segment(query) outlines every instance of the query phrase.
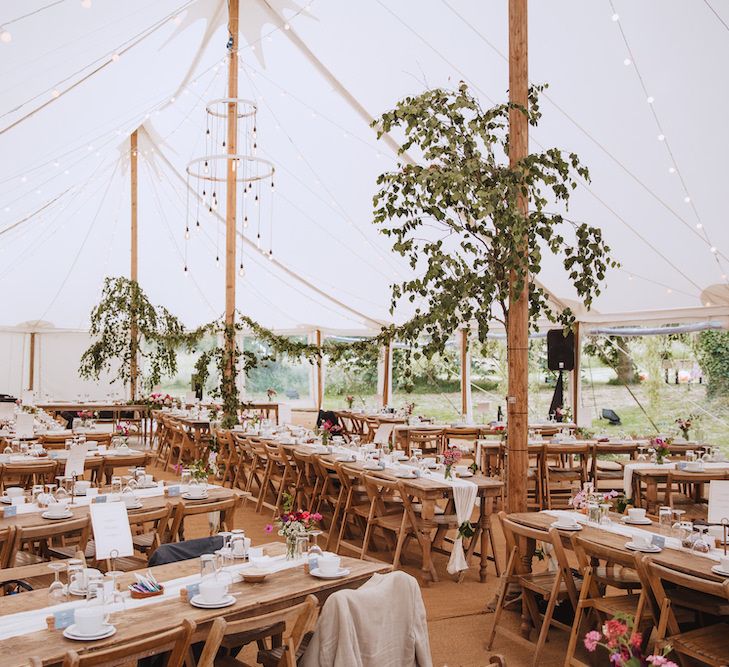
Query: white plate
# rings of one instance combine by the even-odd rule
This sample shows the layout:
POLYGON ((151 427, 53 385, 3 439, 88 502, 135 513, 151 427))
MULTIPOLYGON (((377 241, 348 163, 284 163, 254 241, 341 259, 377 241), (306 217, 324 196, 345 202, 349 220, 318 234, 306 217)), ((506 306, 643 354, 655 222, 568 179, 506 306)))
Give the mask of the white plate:
POLYGON ((356 458, 351 456, 343 455, 341 455, 336 457, 335 461, 338 462, 348 462, 352 463, 356 461, 356 458))
POLYGON ((190 604, 199 608, 210 609, 223 608, 235 604, 236 600, 232 595, 228 595, 221 600, 213 603, 209 603, 203 602, 200 595, 196 595, 190 600, 190 604))
POLYGON ((624 516, 621 520, 625 523, 631 525, 652 525, 652 521, 647 518, 635 520, 631 520, 628 516, 624 516))
POLYGON ((397 478, 404 479, 416 479, 417 477, 416 475, 410 472, 406 472, 404 473, 395 473, 395 477, 397 478))
POLYGON ((573 531, 578 531, 582 530, 582 526, 578 524, 576 525, 569 525, 561 524, 557 521, 553 523, 552 522, 551 526, 560 530, 573 531))
POLYGON ((318 578, 327 579, 335 579, 344 577, 350 574, 350 570, 345 568, 340 568, 336 573, 332 574, 323 574, 319 568, 315 568, 310 571, 311 575, 318 578))
POLYGON ((11 498, 6 496, 2 496, 1 498, 0 496, 0 502, 2 502, 4 504, 10 505, 12 504, 12 500, 11 498))
POLYGON ((73 517, 73 513, 70 510, 65 513, 61 515, 51 515, 47 512, 43 512, 41 515, 44 519, 55 520, 67 519, 73 517))
POLYGON ((464 473, 456 473, 456 477, 462 478, 473 477, 474 475, 474 473, 473 472, 469 470, 468 472, 464 473))
POLYGON ((71 595, 82 597, 86 597, 86 591, 85 589, 81 589, 73 586, 68 586, 68 590, 71 595))
POLYGON ((129 510, 134 510, 143 508, 143 504, 141 501, 133 505, 126 505, 126 509, 129 510))
POLYGON ((722 570, 720 565, 716 565, 711 567, 711 571, 716 574, 720 576, 729 577, 729 573, 728 571, 722 570))
POLYGON ((204 500, 208 498, 208 494, 206 493, 205 495, 199 496, 193 496, 188 493, 184 493, 180 496, 184 499, 189 500, 204 500))
POLYGON ((106 629, 93 635, 78 634, 74 629, 76 624, 70 626, 63 631, 63 636, 69 639, 80 641, 93 641, 103 639, 111 636, 115 634, 116 630, 115 626, 109 624, 105 624, 106 629))
POLYGON ((640 547, 632 542, 627 542, 625 545, 626 548, 633 551, 637 551, 645 553, 658 553, 662 551, 662 549, 655 545, 650 545, 646 547, 640 547))

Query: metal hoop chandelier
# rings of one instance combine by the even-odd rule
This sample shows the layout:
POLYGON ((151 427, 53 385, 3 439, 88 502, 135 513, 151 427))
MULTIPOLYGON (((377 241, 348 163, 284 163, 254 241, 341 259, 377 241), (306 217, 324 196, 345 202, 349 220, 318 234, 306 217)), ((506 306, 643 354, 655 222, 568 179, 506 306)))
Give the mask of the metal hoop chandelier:
POLYGON ((233 169, 236 173, 236 182, 250 183, 274 178, 275 170, 273 163, 266 159, 246 154, 216 154, 193 159, 188 164, 186 170, 188 175, 192 178, 210 182, 225 183, 227 177, 225 171, 229 160, 234 160, 233 169), (250 173, 245 167, 251 165, 259 165, 264 169, 263 173, 250 173), (240 167, 243 162, 243 168, 240 167))

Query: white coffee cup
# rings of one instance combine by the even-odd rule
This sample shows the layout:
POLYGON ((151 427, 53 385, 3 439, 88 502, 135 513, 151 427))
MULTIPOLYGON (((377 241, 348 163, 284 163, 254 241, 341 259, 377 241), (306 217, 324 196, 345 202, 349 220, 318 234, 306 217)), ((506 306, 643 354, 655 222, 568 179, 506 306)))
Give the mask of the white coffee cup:
POLYGON ((576 528, 579 524, 574 518, 567 516, 560 518, 557 523, 559 527, 572 528, 576 528))
POLYGON ((76 631, 81 635, 93 636, 104 632, 104 625, 108 623, 109 619, 109 615, 104 611, 104 607, 100 605, 88 605, 74 609, 74 622, 76 631))
POLYGON ((9 487, 4 490, 3 496, 10 499, 22 496, 24 493, 24 489, 20 487, 9 487))
POLYGON ((84 494, 88 491, 91 486, 91 482, 87 480, 80 480, 75 483, 75 492, 79 494, 84 494))
POLYGON ((643 508, 630 508, 628 511, 628 518, 632 521, 641 521, 645 519, 646 515, 646 510, 643 508))
POLYGON ((456 466, 455 467, 456 475, 466 475, 468 472, 468 466, 462 465, 458 465, 456 466))
POLYGON ((651 546, 651 537, 644 535, 635 535, 632 540, 635 545, 640 548, 646 548, 651 546))
POLYGON ((729 572, 729 556, 723 556, 720 560, 720 569, 725 572, 729 572))
POLYGON ((221 578, 210 577, 203 580, 199 585, 199 593, 204 603, 214 603, 219 602, 228 594, 228 586, 225 580, 221 578))
POLYGON ((55 502, 57 503, 52 503, 47 507, 47 511, 50 516, 61 516, 65 515, 68 511, 68 503, 64 502, 55 502))
POLYGON ((341 558, 335 554, 326 553, 318 557, 318 567, 322 574, 327 575, 331 575, 335 574, 340 570, 341 558))
POLYGON ((205 486, 201 485, 190 485, 188 487, 187 494, 194 498, 200 498, 206 495, 207 490, 205 486))
POLYGON ((154 478, 152 474, 145 474, 144 477, 143 482, 145 486, 150 486, 154 484, 154 478))
POLYGON ((130 493, 125 493, 121 495, 126 507, 132 507, 138 504, 138 499, 134 494, 130 493))

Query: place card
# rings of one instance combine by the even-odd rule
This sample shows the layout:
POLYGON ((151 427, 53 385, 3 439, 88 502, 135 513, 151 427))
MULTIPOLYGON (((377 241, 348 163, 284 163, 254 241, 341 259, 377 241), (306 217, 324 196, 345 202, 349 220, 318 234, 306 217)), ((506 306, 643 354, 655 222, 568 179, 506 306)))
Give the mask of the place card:
POLYGON ((193 583, 195 584, 190 584, 186 586, 187 596, 188 594, 188 599, 190 599, 195 596, 199 594, 199 583, 193 583))
POLYGON ((88 448, 87 444, 85 443, 78 443, 71 446, 65 465, 65 476, 67 477, 82 476, 84 472, 85 461, 88 448))
POLYGON ((662 549, 665 548, 665 537, 660 535, 654 534, 653 536, 652 534, 651 542, 653 545, 662 549))
POLYGON ((11 505, 16 506, 24 505, 26 501, 26 500, 24 496, 20 496, 18 497, 12 497, 11 500, 11 505))
POLYGON ((17 515, 17 511, 18 507, 17 505, 14 505, 10 506, 6 506, 3 510, 3 516, 6 518, 12 517, 17 515))
POLYGON ((713 480, 709 483, 708 506, 708 523, 720 524, 724 519, 729 520, 729 481, 723 480, 713 480))
POLYGON ((681 471, 685 470, 687 466, 687 462, 685 461, 680 461, 678 462, 677 463, 677 468, 680 472, 681 471))
POLYGON ((179 496, 181 492, 181 487, 178 485, 175 485, 167 487, 167 490, 168 496, 179 496))
POLYGON ((134 552, 132 536, 126 507, 124 503, 117 502, 109 503, 93 503, 90 507, 91 521, 97 561, 112 557, 112 552, 115 557, 133 556, 134 552))
POLYGON ((75 623, 75 617, 74 608, 57 611, 53 613, 53 621, 55 629, 64 629, 75 623))

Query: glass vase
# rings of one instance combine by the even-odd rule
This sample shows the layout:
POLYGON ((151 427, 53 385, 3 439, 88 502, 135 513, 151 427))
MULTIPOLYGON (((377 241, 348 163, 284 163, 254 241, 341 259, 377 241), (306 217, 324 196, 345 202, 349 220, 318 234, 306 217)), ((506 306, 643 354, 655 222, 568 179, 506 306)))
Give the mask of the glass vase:
POLYGON ((452 466, 448 465, 445 466, 444 477, 446 479, 452 479, 452 466))

